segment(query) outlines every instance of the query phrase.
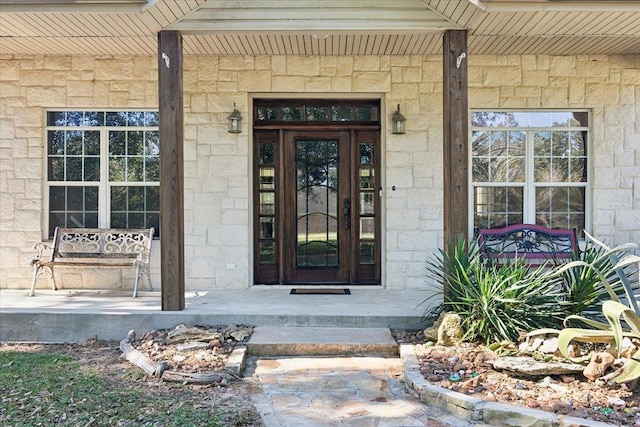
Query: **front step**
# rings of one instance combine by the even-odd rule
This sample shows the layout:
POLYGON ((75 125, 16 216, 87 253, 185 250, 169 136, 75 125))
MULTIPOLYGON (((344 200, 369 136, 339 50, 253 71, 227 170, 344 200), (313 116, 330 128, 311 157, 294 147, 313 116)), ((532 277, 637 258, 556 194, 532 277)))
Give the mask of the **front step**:
POLYGON ((362 356, 398 357, 398 345, 392 336, 389 329, 381 328, 284 327, 256 327, 247 344, 248 355, 267 357, 288 356, 362 356))

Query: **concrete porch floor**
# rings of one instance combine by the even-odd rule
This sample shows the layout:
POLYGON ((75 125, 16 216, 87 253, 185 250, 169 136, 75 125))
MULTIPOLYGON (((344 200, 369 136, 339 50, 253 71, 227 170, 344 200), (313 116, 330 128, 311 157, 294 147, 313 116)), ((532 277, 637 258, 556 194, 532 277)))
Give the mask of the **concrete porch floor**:
POLYGON ((170 328, 182 323, 195 325, 244 324, 256 326, 308 326, 362 328, 393 328, 416 329, 423 327, 422 316, 427 305, 420 305, 431 293, 419 290, 389 290, 382 288, 350 288, 352 295, 290 295, 289 288, 258 286, 242 290, 223 290, 187 292, 185 310, 177 312, 161 311, 160 292, 142 292, 134 300, 130 292, 101 290, 37 290, 35 297, 27 297, 28 290, 0 289, 0 341, 47 342, 76 342, 91 338, 110 340, 122 340, 129 330, 144 331, 152 329, 170 328))

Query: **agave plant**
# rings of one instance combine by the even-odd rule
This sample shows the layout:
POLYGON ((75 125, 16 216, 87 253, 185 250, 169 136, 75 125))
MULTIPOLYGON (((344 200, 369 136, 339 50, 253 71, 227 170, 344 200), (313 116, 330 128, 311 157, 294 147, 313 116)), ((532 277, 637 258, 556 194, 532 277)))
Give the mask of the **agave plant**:
MULTIPOLYGON (((628 267, 640 267, 640 257, 625 253, 632 249, 639 247, 633 243, 621 245, 611 248, 588 234, 586 234, 591 241, 603 249, 599 256, 590 262, 580 261, 573 261, 558 269, 554 274, 561 275, 573 268, 588 268, 598 277, 603 288, 607 293, 610 299, 602 303, 602 312, 607 322, 601 321, 580 315, 570 315, 564 320, 565 327, 575 321, 585 324, 588 328, 577 328, 567 327, 557 332, 559 349, 563 356, 575 362, 581 362, 581 359, 572 359, 569 355, 569 346, 573 341, 582 342, 615 344, 618 354, 621 353, 623 337, 640 338, 640 313, 633 286, 629 280, 628 276, 624 269, 628 267), (621 300, 618 290, 612 283, 611 277, 606 270, 602 269, 603 259, 608 259, 612 265, 612 270, 616 272, 620 283, 624 291, 624 296, 621 300), (618 257, 619 254, 627 254, 620 261, 618 257), (620 319, 624 319, 625 327, 620 319)), ((628 358, 622 368, 616 372, 612 380, 618 383, 627 382, 640 377, 640 349, 632 357, 628 358)), ((529 335, 545 334, 553 331, 548 329, 543 329, 533 332, 529 335)))

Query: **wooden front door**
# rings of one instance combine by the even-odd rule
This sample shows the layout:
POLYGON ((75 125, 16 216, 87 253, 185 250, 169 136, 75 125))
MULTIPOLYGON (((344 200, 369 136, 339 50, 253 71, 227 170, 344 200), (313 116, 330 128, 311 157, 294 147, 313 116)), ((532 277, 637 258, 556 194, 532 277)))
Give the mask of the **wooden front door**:
POLYGON ((254 275, 256 284, 380 284, 380 237, 379 130, 320 127, 297 127, 276 129, 254 129, 254 185, 255 189, 254 242, 254 275))

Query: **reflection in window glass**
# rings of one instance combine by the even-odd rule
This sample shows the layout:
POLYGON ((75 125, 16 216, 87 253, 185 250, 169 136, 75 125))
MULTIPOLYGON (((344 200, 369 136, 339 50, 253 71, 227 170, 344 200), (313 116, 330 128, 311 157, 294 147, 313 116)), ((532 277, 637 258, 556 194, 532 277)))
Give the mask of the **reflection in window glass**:
POLYGON ((106 227, 121 228, 156 227, 155 236, 159 235, 159 152, 158 113, 141 111, 106 112, 102 111, 48 111, 47 116, 47 180, 49 203, 49 232, 51 237, 56 226, 77 227, 106 227), (107 202, 99 208, 103 211, 100 216, 98 202, 100 193, 107 202), (127 183, 127 186, 111 186, 111 183, 127 183), (100 171, 104 168, 107 172, 104 180, 100 171), (99 218, 107 218, 103 223, 99 223, 99 218), (86 186, 81 183, 95 183, 91 186, 86 186))
POLYGON ((585 197, 588 179, 587 169, 588 113, 568 111, 530 111, 508 112, 483 111, 472 113, 471 146, 471 173, 474 201, 474 228, 492 228, 519 223, 534 223, 553 228, 575 228, 580 234, 585 227, 585 213, 587 209, 585 197))

